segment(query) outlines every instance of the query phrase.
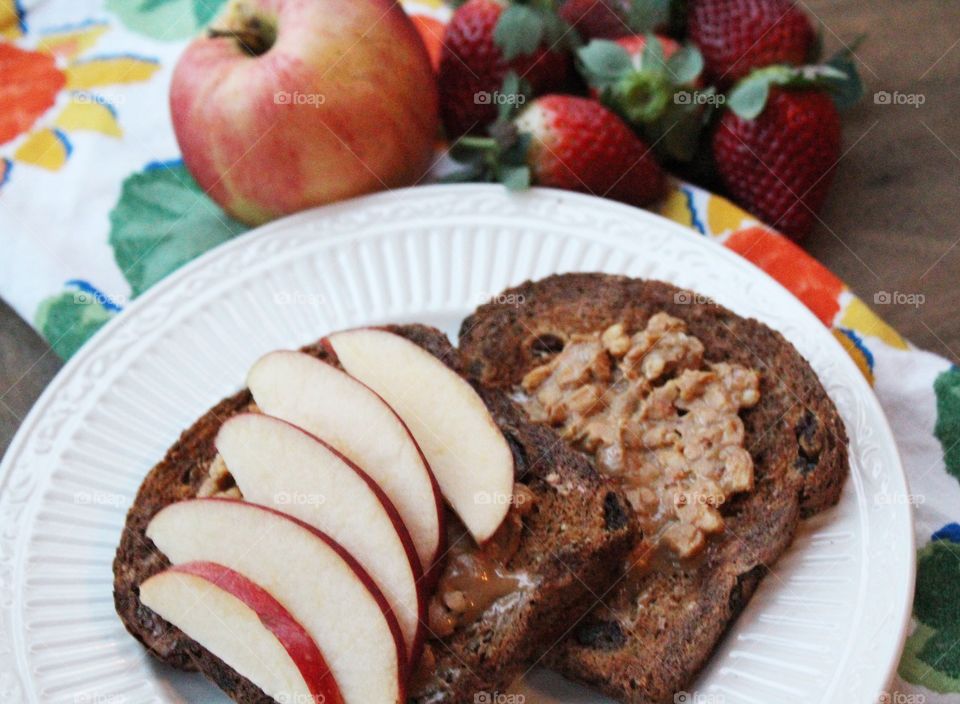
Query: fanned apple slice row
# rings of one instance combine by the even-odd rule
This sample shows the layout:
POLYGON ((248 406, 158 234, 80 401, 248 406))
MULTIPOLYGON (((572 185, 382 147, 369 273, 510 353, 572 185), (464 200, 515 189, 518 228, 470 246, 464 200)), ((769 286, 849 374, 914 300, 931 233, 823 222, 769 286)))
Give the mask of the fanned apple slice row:
POLYGON ((140 585, 140 601, 277 701, 343 703, 337 684, 316 643, 282 605, 265 590, 242 575, 221 565, 208 562, 192 562, 170 568, 149 578, 140 585))
POLYGON ((377 483, 397 509, 413 540, 424 572, 429 572, 441 549, 443 505, 439 487, 413 436, 396 413, 374 392, 342 371, 305 353, 277 350, 267 354, 255 363, 248 374, 247 384, 259 409, 265 413, 288 421, 325 441, 361 468, 377 483))
POLYGON ((514 468, 512 452, 482 399, 468 382, 427 351, 403 337, 382 329, 364 328, 335 333, 325 340, 345 370, 375 391, 394 409, 409 428, 435 474, 444 497, 478 543, 486 542, 501 524, 508 511, 513 488, 514 468))
POLYGON ((405 701, 404 680, 407 669, 404 641, 399 626, 384 596, 364 569, 333 539, 303 522, 272 509, 243 501, 211 498, 187 500, 171 504, 156 514, 148 526, 147 535, 174 565, 195 562, 213 562, 240 573, 272 595, 308 633, 323 654, 346 704, 365 704, 369 702, 400 703, 405 701))
POLYGON ((299 519, 329 535, 353 556, 370 575, 384 594, 399 622, 411 664, 417 659, 426 613, 426 601, 421 591, 422 570, 412 540, 397 511, 383 492, 365 472, 322 440, 287 422, 267 415, 246 413, 232 417, 223 424, 215 440, 216 446, 245 500, 271 507, 299 519))

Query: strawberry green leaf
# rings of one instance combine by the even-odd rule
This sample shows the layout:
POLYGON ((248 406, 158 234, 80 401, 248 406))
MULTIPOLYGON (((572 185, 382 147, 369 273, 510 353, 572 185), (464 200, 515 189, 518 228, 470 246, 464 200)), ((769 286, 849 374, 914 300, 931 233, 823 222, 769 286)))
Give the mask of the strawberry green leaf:
POLYGON ((572 48, 576 48, 581 42, 579 37, 567 22, 560 18, 556 13, 547 11, 541 14, 544 28, 544 37, 547 48, 553 50, 572 48))
POLYGON ((704 66, 704 62, 701 52, 694 46, 684 46, 671 56, 666 63, 667 70, 676 85, 692 84, 702 73, 704 66))
POLYGON ((862 98, 865 91, 863 82, 859 74, 853 54, 853 49, 848 50, 844 49, 836 54, 828 60, 827 65, 838 71, 843 76, 839 78, 827 78, 826 82, 831 91, 835 103, 838 109, 843 110, 850 108, 862 98))
POLYGON ((499 142, 501 149, 499 156, 499 162, 502 164, 508 164, 518 166, 527 164, 527 156, 532 138, 531 134, 523 133, 517 134, 515 130, 511 133, 505 130, 505 135, 501 135, 499 142))
POLYGON ((499 181, 505 185, 509 190, 514 191, 524 190, 530 187, 531 183, 531 172, 529 167, 525 165, 520 166, 508 165, 504 165, 500 167, 498 175, 499 181))
POLYGON ((519 134, 512 122, 497 121, 490 127, 491 137, 466 136, 459 139, 452 148, 450 154, 455 160, 466 164, 465 168, 442 178, 443 182, 486 181, 499 181, 512 190, 518 190, 529 187, 531 180, 531 174, 526 159, 531 139, 529 134, 519 134))
POLYGON ((494 41, 501 49, 506 60, 511 60, 519 56, 533 54, 541 44, 544 38, 545 30, 543 15, 530 7, 523 5, 512 5, 503 11, 494 30, 494 41))
POLYGON ((651 70, 658 71, 663 69, 666 65, 664 55, 663 45, 655 35, 651 34, 647 34, 641 62, 644 70, 651 70))
POLYGON ((500 90, 501 96, 498 106, 498 120, 502 122, 510 120, 519 109, 523 105, 533 96, 533 89, 529 82, 522 78, 513 70, 507 72, 500 90))
POLYGON ((783 65, 774 65, 755 70, 735 85, 729 94, 726 104, 738 116, 745 119, 752 120, 762 112, 768 98, 771 85, 785 86, 790 85, 797 86, 816 85, 819 81, 813 70, 821 67, 805 67, 799 68, 783 65))
POLYGON ((803 66, 796 69, 795 75, 787 78, 781 83, 784 85, 804 85, 808 84, 813 85, 823 84, 825 80, 844 80, 848 77, 846 73, 833 66, 826 64, 821 65, 803 66))
POLYGON ((730 93, 726 102, 727 107, 740 117, 748 120, 756 118, 763 110, 769 96, 770 82, 762 77, 749 77, 736 85, 730 93))
POLYGON ((577 52, 581 73, 590 85, 599 88, 611 85, 627 73, 633 70, 632 60, 628 52, 616 42, 608 40, 594 40, 577 52))

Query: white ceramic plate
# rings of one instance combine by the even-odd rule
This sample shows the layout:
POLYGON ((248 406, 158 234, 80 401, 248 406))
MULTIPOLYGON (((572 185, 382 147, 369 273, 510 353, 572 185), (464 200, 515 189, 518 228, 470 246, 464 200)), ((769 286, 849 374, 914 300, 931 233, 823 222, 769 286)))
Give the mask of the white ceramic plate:
MULTIPOLYGON (((215 402, 238 388, 250 363, 269 349, 298 346, 332 330, 371 322, 418 321, 437 325, 453 336, 466 313, 508 285, 560 271, 595 270, 662 279, 695 290, 783 332, 813 365, 845 420, 850 437, 852 472, 839 506, 805 523, 793 546, 774 568, 690 691, 676 701, 721 704, 790 702, 873 703, 887 684, 902 645, 913 587, 913 538, 904 477, 887 422, 861 374, 827 330, 783 288, 737 255, 660 217, 607 201, 548 189, 510 196, 498 186, 433 186, 381 194, 301 214, 257 230, 211 252, 154 287, 85 346, 50 385, 21 428, 0 469, 0 701, 11 703, 119 704, 129 702, 217 702, 226 699, 199 676, 179 674, 153 662, 123 629, 112 608, 111 563, 124 518, 141 479, 185 427, 215 402)), ((520 686, 529 703, 602 701, 601 697, 542 672, 533 672, 520 686)))

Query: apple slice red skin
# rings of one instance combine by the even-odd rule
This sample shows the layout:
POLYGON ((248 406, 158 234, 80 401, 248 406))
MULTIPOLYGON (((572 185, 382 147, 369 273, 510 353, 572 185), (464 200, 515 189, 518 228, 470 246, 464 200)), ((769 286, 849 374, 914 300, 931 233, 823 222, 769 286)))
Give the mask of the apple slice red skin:
POLYGON ((318 646, 306 631, 269 592, 238 572, 213 562, 197 561, 169 567, 168 571, 182 573, 199 577, 217 586, 238 599, 256 613, 266 628, 273 633, 291 656, 316 701, 328 704, 344 704, 341 692, 325 659, 318 646), (302 659, 292 657, 291 646, 295 646, 298 652, 306 654, 302 659))
POLYGON ((403 636, 396 618, 387 600, 379 588, 363 567, 338 543, 328 535, 303 521, 267 506, 245 502, 239 499, 207 497, 190 500, 200 502, 243 503, 284 518, 309 531, 329 546, 349 566, 363 586, 370 592, 384 616, 398 651, 398 661, 401 666, 398 670, 399 680, 398 687, 399 695, 398 702, 406 702, 406 683, 409 667, 404 667, 409 661, 403 636))
MULTIPOLYGON (((351 377, 384 403, 401 425, 406 433, 413 443, 426 470, 433 493, 438 518, 439 534, 437 549, 431 561, 431 565, 424 575, 424 582, 427 593, 432 593, 441 574, 443 565, 442 557, 446 554, 446 515, 441 490, 435 475, 428 461, 407 425, 403 420, 383 397, 373 389, 355 377, 351 377)), ((337 355, 328 337, 324 336, 319 342, 320 346, 325 350, 334 366, 339 362, 337 355)), ((381 326, 377 329, 389 330, 381 326)))
MULTIPOLYGON (((420 624, 407 661, 409 668, 415 668, 421 654, 425 636, 425 626, 427 619, 427 605, 432 589, 424 577, 415 546, 408 530, 395 506, 376 482, 361 468, 335 448, 321 438, 287 421, 271 416, 269 417, 291 427, 316 441, 340 460, 360 477, 383 506, 398 533, 417 585, 418 601, 418 619, 420 624)), ((300 523, 293 515, 288 517, 300 523)), ((319 529, 312 529, 322 533, 319 529)))
MULTIPOLYGON (((335 346, 330 339, 331 335, 346 333, 353 331, 357 331, 370 330, 383 332, 406 340, 415 346, 419 346, 417 343, 406 338, 388 325, 363 325, 348 328, 326 335, 320 340, 320 344, 337 363, 344 369, 347 369, 340 361, 339 356, 336 351, 335 346)), ((374 389, 356 377, 352 377, 362 383, 392 408, 388 402, 374 389)), ((493 539, 495 533, 491 533, 486 539, 478 542, 481 547, 493 539)), ((426 457, 417 443, 418 450, 426 463, 427 461, 426 457)), ((412 438, 413 434, 404 422, 405 428, 412 438)), ((442 359, 437 358, 441 365, 448 366, 442 359)), ((403 422, 398 413, 394 409, 394 412, 401 421, 403 422)), ((437 578, 439 578, 440 569, 437 569, 437 578)), ((452 370, 455 374, 459 375, 459 371, 452 370)), ((434 564, 434 569, 441 566, 434 564)), ((429 350, 424 350, 429 354, 429 350)), ((515 463, 515 458, 511 461, 515 463)), ((514 464, 514 474, 516 469, 514 464)), ((506 435, 503 439, 506 440, 506 435)), ((494 426, 496 424, 494 419, 494 426)), ((439 488, 439 481, 437 485, 439 488)), ((414 437, 415 444, 416 441, 414 437)))

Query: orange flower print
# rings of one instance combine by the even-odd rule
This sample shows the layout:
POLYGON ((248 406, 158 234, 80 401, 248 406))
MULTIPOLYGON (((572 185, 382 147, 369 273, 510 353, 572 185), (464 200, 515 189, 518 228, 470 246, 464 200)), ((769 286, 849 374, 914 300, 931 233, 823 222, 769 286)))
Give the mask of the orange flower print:
POLYGON ((31 127, 37 119, 53 106, 58 93, 66 83, 65 75, 56 65, 55 58, 48 54, 24 50, 3 41, 0 45, 0 74, 10 78, 0 83, 0 144, 8 142, 31 127))
POLYGON ((840 308, 838 297, 844 289, 843 283, 831 272, 788 239, 764 227, 751 227, 735 232, 726 239, 724 244, 771 275, 806 305, 826 326, 831 326, 840 308))
POLYGON ((110 27, 107 22, 89 21, 69 27, 43 32, 22 32, 26 26, 21 9, 9 0, 0 0, 0 16, 4 29, 1 36, 15 41, 0 40, 0 150, 0 187, 9 178, 13 165, 24 164, 52 171, 62 168, 72 152, 70 134, 76 131, 90 131, 114 138, 123 136, 115 107, 101 94, 102 88, 148 80, 160 67, 155 60, 129 55, 89 56, 89 52, 110 27))

